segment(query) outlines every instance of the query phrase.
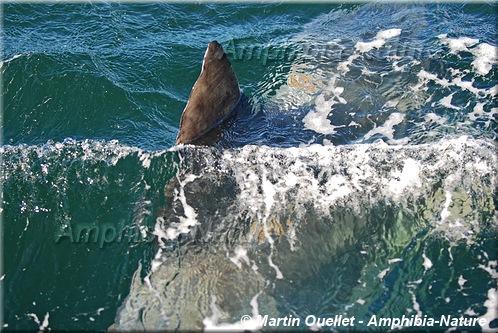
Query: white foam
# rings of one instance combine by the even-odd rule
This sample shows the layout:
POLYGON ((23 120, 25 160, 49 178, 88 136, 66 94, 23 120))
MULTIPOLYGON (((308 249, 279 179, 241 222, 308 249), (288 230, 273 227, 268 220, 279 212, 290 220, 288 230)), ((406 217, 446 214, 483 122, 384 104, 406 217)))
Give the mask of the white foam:
MULTIPOLYGON (((472 103, 471 98, 465 98, 461 91, 469 92, 476 97, 475 102, 489 104, 489 99, 498 94, 498 85, 490 86, 486 81, 483 85, 479 76, 490 74, 497 62, 497 47, 469 37, 450 38, 446 35, 438 36, 447 53, 455 54, 467 62, 465 67, 456 68, 456 64, 451 61, 445 63, 445 68, 432 74, 424 61, 429 59, 410 59, 400 53, 388 51, 384 58, 392 64, 392 69, 385 67, 379 68, 377 64, 365 59, 367 52, 388 46, 390 39, 402 35, 402 29, 381 30, 371 39, 358 40, 351 54, 331 68, 319 65, 304 67, 305 77, 315 76, 320 83, 312 93, 308 93, 310 104, 314 102, 315 106, 303 119, 304 127, 322 135, 335 135, 340 127, 335 125, 334 113, 342 99, 355 103, 352 108, 357 107, 360 102, 378 101, 385 103, 382 108, 395 108, 401 112, 425 109, 425 105, 435 108, 440 104, 451 111, 458 111, 464 116, 470 104, 464 105, 460 104, 466 99, 472 103), (340 80, 344 93, 340 94, 339 99, 331 95, 330 87, 324 88, 322 83, 326 81, 328 76, 340 80), (355 64, 361 72, 360 77, 355 79, 345 76, 355 64), (418 72, 418 83, 401 76, 393 75, 397 72, 408 72, 410 77, 418 72), (362 99, 357 96, 365 92, 364 85, 376 91, 362 99), (465 56, 462 52, 468 52, 465 56)), ((437 136, 448 131, 448 121, 441 117, 437 118, 429 116, 434 123, 428 129, 425 122, 414 123, 421 129, 415 133, 425 131, 428 137, 437 136)), ((459 132, 463 133, 467 127, 474 127, 469 131, 476 130, 472 123, 477 115, 469 114, 469 121, 463 117, 451 118, 459 132)), ((479 126, 487 131, 492 128, 494 116, 486 107, 486 112, 482 113, 479 126)), ((365 122, 360 122, 356 120, 350 122, 347 127, 358 127, 358 122, 364 126, 365 122)), ((333 144, 333 140, 326 138, 322 144, 333 144)))
POLYGON ((412 296, 413 308, 414 311, 416 311, 418 317, 422 317, 423 315, 423 314, 420 308, 420 305, 417 301, 415 293, 410 289, 409 292, 412 296))
POLYGON ((381 280, 386 276, 390 269, 391 268, 387 268, 383 270, 376 276, 381 280))
POLYGON ((380 134, 387 138, 388 138, 388 143, 394 144, 397 143, 405 143, 410 139, 406 138, 395 140, 394 137, 394 126, 398 125, 402 123, 405 117, 405 115, 401 113, 391 113, 385 123, 381 126, 377 126, 375 127, 365 134, 362 141, 366 141, 376 134, 380 134))
POLYGON ((389 259, 388 262, 390 264, 398 262, 402 262, 404 260, 400 258, 392 258, 394 259, 389 259))
POLYGON ((476 103, 476 104, 473 109, 473 112, 469 114, 469 119, 473 121, 477 120, 479 117, 483 117, 485 115, 484 111, 484 107, 485 103, 476 103))
POLYGON ((493 65, 497 64, 498 56, 497 57, 498 52, 498 48, 494 46, 490 45, 486 43, 483 43, 470 50, 475 57, 475 59, 472 63, 472 65, 476 71, 476 73, 480 75, 485 76, 491 71, 493 65))
POLYGON ((47 327, 48 329, 49 321, 49 313, 47 312, 44 317, 44 318, 43 322, 40 322, 40 321, 36 314, 32 313, 28 313, 27 316, 32 318, 35 322, 35 323, 39 325, 39 331, 44 331, 47 327))
POLYGON ((360 298, 356 300, 356 304, 357 303, 361 305, 363 305, 367 302, 363 299, 360 298))
POLYGON ((347 60, 344 61, 339 63, 337 66, 337 70, 343 75, 347 74, 349 71, 353 61, 358 58, 359 58, 359 55, 357 54, 353 54, 349 56, 347 60))
MULTIPOLYGON (((467 162, 469 150, 482 152, 484 142, 465 136, 441 141, 437 144, 412 146, 398 145, 388 145, 380 139, 371 144, 361 144, 345 146, 329 146, 313 145, 302 148, 277 149, 261 146, 248 146, 235 150, 228 150, 224 152, 222 164, 231 169, 239 188, 237 202, 241 203, 246 211, 263 224, 272 213, 269 207, 278 214, 281 207, 286 207, 288 201, 303 203, 310 202, 317 211, 329 214, 331 207, 339 203, 347 202, 351 205, 369 192, 369 201, 387 197, 399 201, 411 195, 418 195, 429 192, 434 176, 452 165, 451 173, 454 177, 447 176, 443 189, 443 193, 449 192, 453 196, 462 177, 470 177, 476 181, 487 177, 492 184, 495 180, 494 174, 496 159, 494 153, 486 157, 472 154, 472 163, 467 162), (380 172, 371 155, 373 151, 380 160, 389 160, 389 172, 380 172), (317 175, 312 171, 316 168, 322 171, 317 175), (462 164, 461 160, 467 160, 466 165, 462 164), (346 175, 340 170, 348 170, 346 175)), ((448 223, 438 225, 445 208, 444 201, 440 207, 435 206, 432 213, 439 229, 447 229, 451 223, 460 223, 467 234, 469 229, 464 221, 470 217, 443 213, 448 223)), ((265 238, 272 242, 270 235, 265 232, 265 238)), ((293 211, 299 212, 298 208, 294 206, 293 211)), ((495 148, 489 148, 491 153, 495 148)))
POLYGON ((480 40, 476 39, 467 37, 453 38, 448 38, 446 33, 441 35, 436 36, 441 39, 442 43, 446 45, 450 48, 450 52, 454 54, 464 51, 469 51, 468 48, 480 42, 478 41, 480 40))
POLYGON ((395 61, 392 63, 393 69, 393 70, 397 72, 401 72, 405 70, 407 66, 407 64, 401 65, 403 66, 398 66, 399 61, 395 61))
POLYGON ((40 321, 38 317, 35 313, 28 313, 27 316, 32 318, 36 324, 40 325, 40 321))
POLYGON ((192 206, 188 205, 184 189, 186 184, 192 182, 200 176, 190 174, 185 177, 185 179, 180 182, 180 186, 179 193, 175 196, 175 200, 179 200, 183 207, 184 212, 184 216, 179 216, 180 222, 178 223, 171 223, 171 225, 164 233, 157 230, 158 228, 161 229, 161 225, 157 223, 163 221, 157 221, 156 226, 154 233, 159 236, 164 237, 171 240, 175 239, 181 234, 185 234, 190 232, 192 227, 198 224, 197 218, 197 214, 192 206))
POLYGON ((430 122, 428 121, 432 121, 440 125, 442 125, 446 123, 447 119, 444 117, 442 117, 434 113, 429 113, 424 116, 425 121, 430 122))
POLYGON ((30 223, 29 218, 26 218, 26 223, 25 227, 23 231, 25 232, 27 230, 30 223))
POLYGON ((370 42, 357 42, 355 46, 355 49, 361 53, 369 52, 370 51, 375 48, 379 48, 383 46, 385 44, 385 40, 381 39, 376 39, 370 42))
POLYGON ((486 320, 486 325, 482 326, 483 331, 491 331, 491 328, 489 324, 498 317, 497 308, 498 310, 498 294, 497 289, 493 288, 491 288, 490 290, 489 288, 487 295, 487 299, 484 303, 483 305, 487 308, 487 312, 482 316, 478 318, 480 319, 482 318, 486 320))
POLYGON ((423 264, 424 268, 426 271, 430 269, 433 265, 431 260, 426 256, 425 251, 422 255, 422 256, 424 260, 423 264))
POLYGON ((469 308, 465 310, 464 314, 465 314, 469 316, 478 316, 478 312, 477 314, 473 309, 469 308))
POLYGON ((443 44, 447 45, 450 49, 450 53, 455 54, 462 52, 468 52, 473 54, 475 58, 472 64, 475 71, 478 75, 485 76, 489 73, 493 65, 497 63, 498 57, 498 47, 486 43, 482 43, 476 46, 480 41, 477 39, 467 37, 453 38, 448 38, 446 34, 437 36, 441 39, 443 44))
MULTIPOLYGON (((428 72, 422 69, 417 75, 419 79, 419 83, 411 88, 415 92, 419 90, 427 90, 429 80, 434 82, 434 83, 446 88, 451 87, 457 87, 464 91, 468 91, 475 95, 475 97, 479 99, 484 98, 488 96, 492 96, 496 95, 495 87, 487 89, 480 89, 473 86, 475 79, 473 78, 469 81, 464 80, 465 73, 461 73, 457 76, 455 76, 450 80, 444 78, 440 78, 436 75, 428 72)), ((454 106, 449 103, 446 103, 446 106, 451 105, 452 109, 454 106)))
MULTIPOLYGON (((369 42, 357 42, 355 45, 355 51, 359 53, 354 53, 347 58, 347 60, 341 62, 337 65, 337 69, 342 76, 346 75, 350 71, 350 67, 355 59, 357 59, 362 55, 360 54, 368 52, 373 49, 377 49, 382 47, 388 39, 395 37, 401 34, 402 29, 398 29, 394 29, 384 30, 378 32, 373 40, 369 42)), ((402 67, 397 66, 397 62, 393 62, 393 68, 397 71, 401 71, 405 69, 405 65, 401 66, 402 67)), ((362 72, 364 74, 374 74, 374 73, 363 67, 362 72)))
POLYGON ((0 62, 0 70, 3 66, 3 65, 16 59, 22 56, 24 54, 18 54, 16 55, 15 55, 8 59, 1 61, 0 62))
POLYGON ((148 169, 150 167, 151 159, 151 155, 142 151, 140 152, 139 153, 139 158, 142 163, 142 166, 146 169, 148 169))
POLYGON ((163 239, 168 240, 166 239, 170 239, 163 228, 164 222, 164 218, 160 217, 159 216, 156 220, 155 226, 154 229, 153 234, 158 237, 158 241, 161 247, 165 246, 164 245, 163 239))
POLYGON ((221 310, 216 306, 216 302, 217 298, 213 294, 212 299, 210 306, 212 313, 212 315, 203 319, 204 331, 207 332, 238 332, 253 331, 260 330, 262 327, 257 319, 259 315, 257 300, 259 293, 252 298, 250 304, 252 308, 252 316, 249 317, 248 320, 240 320, 234 323, 219 323, 222 314, 221 310))
POLYGON ((401 31, 401 29, 391 29, 387 30, 381 31, 377 33, 374 40, 370 42, 360 42, 356 43, 355 48, 355 49, 361 53, 364 53, 370 51, 375 48, 379 48, 383 46, 387 40, 396 36, 400 35, 401 31))
MULTIPOLYGON (((331 122, 327 118, 329 111, 325 112, 319 112, 318 109, 314 111, 310 111, 303 119, 303 122, 306 128, 314 131, 321 134, 334 134, 335 132, 336 126, 332 125, 331 122)), ((320 103, 319 108, 323 108, 323 100, 321 101, 317 99, 318 103, 320 103)))
POLYGON ((407 188, 416 188, 421 186, 421 181, 419 176, 421 168, 418 162, 413 159, 409 158, 405 160, 402 172, 396 171, 392 174, 392 178, 389 183, 389 190, 397 196, 398 196, 407 188))
POLYGON ((344 88, 337 86, 337 76, 333 76, 330 81, 325 91, 318 96, 315 101, 315 109, 310 111, 303 119, 303 122, 306 128, 321 134, 334 134, 336 128, 344 127, 343 125, 339 126, 332 125, 328 117, 331 112, 334 105, 339 103, 344 104, 348 102, 340 95, 344 92, 344 88), (329 99, 325 99, 328 94, 332 95, 329 99))
POLYGON ((451 214, 448 209, 452 202, 452 196, 451 192, 447 191, 445 193, 446 200, 444 204, 443 210, 441 212, 441 222, 444 222, 451 214))
POLYGON ((400 35, 402 31, 401 29, 395 28, 394 29, 390 29, 378 32, 376 36, 377 39, 381 39, 386 40, 400 35))
POLYGON ((465 279, 464 278, 461 274, 458 279, 458 283, 460 287, 460 290, 462 290, 464 285, 466 281, 469 281, 465 279))
POLYGON ((459 111, 460 107, 455 106, 451 104, 454 93, 451 93, 451 94, 445 97, 440 100, 440 104, 448 108, 454 109, 459 111))
POLYGON ((232 262, 240 269, 242 268, 242 264, 241 260, 247 264, 248 265, 250 265, 250 262, 247 254, 247 250, 244 248, 240 246, 238 246, 235 250, 235 254, 233 257, 229 257, 230 261, 232 262))
POLYGON ((498 272, 496 269, 498 265, 498 262, 496 261, 489 261, 487 266, 483 265, 484 264, 479 264, 478 267, 484 270, 494 279, 498 280, 498 272))
POLYGON ((268 257, 268 260, 269 266, 273 268, 275 270, 276 274, 276 278, 279 279, 283 279, 283 275, 281 271, 277 265, 273 263, 272 259, 273 251, 272 252, 268 257))
POLYGON ((427 85, 426 83, 430 80, 431 80, 440 85, 444 87, 448 87, 451 86, 450 82, 446 79, 439 79, 436 74, 430 73, 422 69, 417 75, 419 79, 419 84, 413 87, 412 86, 412 90, 416 91, 420 89, 427 89, 427 85))
POLYGON ((186 184, 194 181, 199 176, 192 175, 188 175, 183 182, 181 188, 179 199, 183 206, 185 217, 179 217, 183 225, 179 229, 183 230, 188 229, 192 226, 198 225, 197 219, 197 215, 195 211, 191 206, 187 204, 184 189, 186 184))
POLYGON ((264 234, 267 241, 269 242, 271 249, 270 255, 268 256, 268 260, 269 266, 275 270, 277 279, 283 279, 283 275, 278 266, 274 264, 272 260, 274 245, 274 241, 269 233, 268 226, 268 220, 270 216, 274 202, 274 198, 277 192, 274 186, 267 178, 266 172, 267 173, 266 169, 263 169, 262 182, 263 195, 265 203, 265 214, 262 222, 264 234))

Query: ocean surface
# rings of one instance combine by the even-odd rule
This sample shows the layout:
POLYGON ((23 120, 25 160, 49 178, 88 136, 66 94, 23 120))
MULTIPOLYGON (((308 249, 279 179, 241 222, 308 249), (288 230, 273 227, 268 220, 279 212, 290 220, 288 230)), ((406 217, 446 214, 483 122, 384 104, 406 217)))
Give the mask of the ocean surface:
POLYGON ((394 4, 390 3, 341 4, 239 3, 235 4, 153 3, 2 3, 2 66, 3 129, 1 149, 3 218, 2 329, 8 331, 205 330, 335 330, 380 331, 399 328, 394 319, 406 319, 399 325, 413 331, 494 330, 498 327, 497 188, 497 3, 394 4), (200 70, 205 49, 212 39, 221 43, 231 62, 245 97, 232 116, 212 133, 209 146, 174 146, 181 115, 200 70))

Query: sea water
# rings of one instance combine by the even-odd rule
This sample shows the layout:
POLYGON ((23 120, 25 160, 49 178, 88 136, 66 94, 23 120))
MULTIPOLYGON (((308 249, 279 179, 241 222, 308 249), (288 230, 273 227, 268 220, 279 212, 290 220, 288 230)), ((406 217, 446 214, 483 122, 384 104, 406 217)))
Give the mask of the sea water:
POLYGON ((497 87, 496 3, 399 4, 283 4, 105 3, 68 4, 12 3, 2 5, 3 24, 2 85, 3 110, 2 166, 3 270, 1 274, 4 330, 175 330, 275 330, 385 330, 403 327, 414 330, 491 330, 497 327, 496 141, 497 87), (239 111, 217 130, 210 146, 174 146, 182 111, 199 72, 206 46, 213 39, 221 43, 231 61, 246 99, 239 111))

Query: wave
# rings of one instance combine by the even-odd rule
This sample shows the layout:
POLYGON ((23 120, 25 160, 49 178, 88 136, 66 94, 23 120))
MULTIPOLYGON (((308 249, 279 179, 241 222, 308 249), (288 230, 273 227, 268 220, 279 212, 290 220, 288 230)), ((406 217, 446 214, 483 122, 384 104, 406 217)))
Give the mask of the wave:
MULTIPOLYGON (((464 137, 447 138, 436 143, 417 145, 390 146, 379 140, 371 144, 332 146, 313 145, 306 148, 275 148, 255 146, 224 150, 187 147, 178 151, 185 166, 166 186, 164 207, 158 209, 154 233, 160 248, 142 280, 142 266, 138 268, 128 297, 118 312, 115 329, 200 329, 214 317, 216 324, 233 323, 244 314, 251 313, 253 298, 257 298, 260 312, 277 316, 285 307, 288 311, 324 307, 319 311, 340 312, 354 300, 346 296, 329 295, 312 306, 306 301, 302 305, 296 295, 315 295, 323 288, 332 288, 318 278, 330 277, 328 267, 346 253, 357 259, 371 252, 372 262, 362 261, 358 271, 375 271, 381 281, 393 264, 399 261, 415 261, 409 256, 424 257, 425 271, 433 266, 427 250, 432 242, 446 242, 449 247, 475 243, 483 239, 491 239, 498 222, 496 212, 496 145, 491 141, 464 137), (418 249, 415 254, 408 251, 415 243, 418 249), (384 271, 377 269, 379 264, 388 269, 384 271)), ((334 292, 356 288, 356 281, 336 281, 334 292)))

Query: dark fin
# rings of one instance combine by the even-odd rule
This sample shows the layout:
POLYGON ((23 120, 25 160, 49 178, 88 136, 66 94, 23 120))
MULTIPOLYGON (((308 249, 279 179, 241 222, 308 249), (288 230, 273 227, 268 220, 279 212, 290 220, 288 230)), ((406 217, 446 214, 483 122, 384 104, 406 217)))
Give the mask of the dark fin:
POLYGON ((214 41, 209 44, 205 54, 200 75, 193 87, 187 104, 183 112, 180 124, 180 129, 177 137, 176 144, 186 143, 190 143, 204 135, 213 127, 225 119, 230 112, 234 109, 238 102, 241 94, 238 82, 229 60, 221 45, 218 42, 214 41))
POLYGON ((240 99, 232 111, 217 125, 216 125, 200 137, 190 142, 190 144, 197 145, 218 147, 220 149, 233 147, 230 145, 237 139, 233 137, 233 131, 234 125, 238 124, 241 122, 247 121, 248 113, 250 117, 253 115, 249 113, 252 111, 247 97, 242 92, 240 98, 240 99))

